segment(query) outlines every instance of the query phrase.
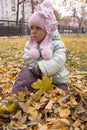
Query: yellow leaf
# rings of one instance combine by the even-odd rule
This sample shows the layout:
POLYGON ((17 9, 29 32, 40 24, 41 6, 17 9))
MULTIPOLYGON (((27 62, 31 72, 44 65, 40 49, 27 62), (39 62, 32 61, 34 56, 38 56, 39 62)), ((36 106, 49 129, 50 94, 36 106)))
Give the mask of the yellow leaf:
POLYGON ((38 79, 38 81, 33 83, 32 85, 34 89, 44 90, 43 91, 45 92, 52 89, 53 87, 52 80, 53 79, 45 76, 43 76, 42 80, 38 79))
POLYGON ((36 94, 35 92, 36 95, 35 96, 37 97, 33 97, 37 100, 39 100, 41 96, 41 95, 50 90, 55 86, 52 84, 52 78, 44 76, 43 76, 42 80, 38 79, 36 83, 35 81, 32 85, 33 88, 37 90, 36 94))
POLYGON ((15 103, 13 103, 11 104, 6 107, 0 107, 0 113, 10 113, 15 111, 17 106, 15 103))
POLYGON ((12 75, 8 75, 7 78, 9 78, 11 80, 15 79, 14 78, 12 75))

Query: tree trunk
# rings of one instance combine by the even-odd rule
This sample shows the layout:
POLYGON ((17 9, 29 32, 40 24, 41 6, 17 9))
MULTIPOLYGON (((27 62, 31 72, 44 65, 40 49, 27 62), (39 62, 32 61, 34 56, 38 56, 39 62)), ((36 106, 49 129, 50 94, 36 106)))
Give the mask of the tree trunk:
POLYGON ((19 0, 17 0, 17 8, 16 19, 16 26, 18 24, 19 12, 19 0))
POLYGON ((34 1, 32 0, 31 1, 32 13, 34 13, 34 1))

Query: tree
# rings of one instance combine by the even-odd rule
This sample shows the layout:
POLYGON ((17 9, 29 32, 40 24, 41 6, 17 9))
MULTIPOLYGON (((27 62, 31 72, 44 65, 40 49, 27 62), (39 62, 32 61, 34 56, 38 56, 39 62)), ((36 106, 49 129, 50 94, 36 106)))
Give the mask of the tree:
POLYGON ((25 0, 20 0, 22 1, 18 0, 17 1, 17 9, 16 18, 16 22, 18 25, 19 15, 19 5, 22 4, 22 19, 24 22, 24 4, 25 0))
POLYGON ((69 12, 70 10, 70 15, 69 13, 70 17, 72 17, 73 22, 74 23, 72 24, 77 26, 77 22, 79 27, 83 26, 84 22, 87 18, 87 8, 86 10, 87 7, 86 0, 72 0, 74 1, 70 0, 66 0, 68 1, 64 0, 63 3, 63 7, 65 8, 66 12, 69 12))
POLYGON ((32 0, 31 1, 32 13, 34 13, 34 1, 32 0))
POLYGON ((19 0, 17 0, 17 8, 16 19, 16 24, 18 24, 18 20, 19 14, 19 0))
POLYGON ((34 13, 36 6, 44 0, 31 0, 31 3, 32 13, 34 13))

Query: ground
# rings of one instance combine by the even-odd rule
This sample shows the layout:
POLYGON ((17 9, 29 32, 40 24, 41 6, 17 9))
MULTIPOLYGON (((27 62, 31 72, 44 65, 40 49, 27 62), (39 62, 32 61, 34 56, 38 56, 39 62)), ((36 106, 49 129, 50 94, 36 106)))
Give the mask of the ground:
MULTIPOLYGON (((87 34, 79 34, 75 35, 62 35, 61 37, 65 44, 67 49, 67 57, 66 66, 70 73, 68 86, 69 90, 68 92, 64 92, 61 90, 57 88, 53 89, 52 88, 48 91, 44 92, 38 99, 39 100, 35 100, 38 93, 38 92, 35 94, 27 92, 27 89, 24 93, 20 93, 17 95, 11 95, 10 92, 11 90, 16 77, 19 71, 23 68, 24 64, 22 57, 24 52, 24 48, 25 42, 30 38, 28 37, 18 37, 0 38, 0 130, 5 130, 3 129, 10 130, 62 130, 86 130, 87 128, 87 34)), ((47 82, 47 78, 46 81, 44 82, 47 82)))

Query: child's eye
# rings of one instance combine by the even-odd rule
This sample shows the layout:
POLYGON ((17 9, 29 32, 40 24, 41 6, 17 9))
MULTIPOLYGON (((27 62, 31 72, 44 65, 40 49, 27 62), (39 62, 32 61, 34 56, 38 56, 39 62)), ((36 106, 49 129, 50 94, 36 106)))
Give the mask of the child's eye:
POLYGON ((41 28, 37 26, 37 29, 40 30, 41 30, 41 28))
POLYGON ((31 28, 29 29, 33 30, 36 29, 34 30, 39 30, 43 29, 38 26, 31 26, 31 28))
POLYGON ((33 26, 31 26, 31 31, 33 28, 33 26))

